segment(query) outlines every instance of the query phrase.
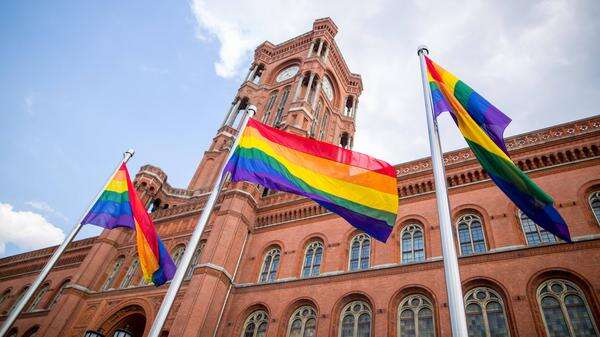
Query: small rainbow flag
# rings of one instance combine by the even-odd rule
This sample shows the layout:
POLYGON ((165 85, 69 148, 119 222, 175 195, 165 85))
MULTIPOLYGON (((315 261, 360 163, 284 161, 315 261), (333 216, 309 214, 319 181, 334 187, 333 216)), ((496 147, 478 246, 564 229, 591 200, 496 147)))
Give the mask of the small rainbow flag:
POLYGON ((158 236, 153 223, 136 193, 130 178, 126 165, 123 163, 111 180, 88 214, 83 219, 82 224, 91 224, 110 229, 118 227, 125 227, 136 231, 136 240, 138 256, 144 279, 148 283, 152 282, 155 286, 159 286, 173 278, 176 270, 175 264, 158 236))
POLYGON ((260 184, 270 189, 293 193, 307 197, 347 220, 352 225, 362 230, 379 240, 385 242, 389 236, 394 225, 398 208, 398 199, 395 170, 386 162, 330 144, 292 134, 270 127, 251 118, 241 137, 240 142, 224 171, 232 173, 232 181, 244 180, 260 184))
POLYGON ((436 118, 441 112, 449 111, 460 131, 480 163, 498 187, 534 222, 567 242, 571 241, 568 228, 564 220, 553 206, 553 199, 540 188, 525 174, 515 165, 509 156, 503 138, 503 131, 512 120, 459 79, 426 57, 428 76, 434 108, 434 114, 436 118))

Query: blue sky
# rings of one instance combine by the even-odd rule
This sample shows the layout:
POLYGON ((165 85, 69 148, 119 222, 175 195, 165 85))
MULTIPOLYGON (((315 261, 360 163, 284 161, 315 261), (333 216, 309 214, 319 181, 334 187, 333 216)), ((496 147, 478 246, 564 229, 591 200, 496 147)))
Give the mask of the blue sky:
MULTIPOLYGON (((0 257, 55 244, 72 227, 126 149, 133 146, 137 153, 128 166, 133 176, 146 162, 163 168, 171 185, 185 188, 247 70, 254 47, 266 40, 278 43, 310 30, 315 19, 331 15, 340 30, 335 39, 351 71, 362 74, 364 88, 358 107, 355 149, 397 164, 429 155, 416 47, 424 43, 430 47, 432 58, 458 76, 514 120, 507 130, 507 136, 599 114, 600 101, 600 20, 600 2, 592 0, 488 1, 374 0, 350 2, 346 0, 314 1, 310 0, 142 1, 56 1, 48 2, 0 1, 0 257)), ((445 151, 466 146, 448 117, 441 119, 441 134, 445 151)), ((80 238, 100 232, 90 226, 80 234, 80 238)))

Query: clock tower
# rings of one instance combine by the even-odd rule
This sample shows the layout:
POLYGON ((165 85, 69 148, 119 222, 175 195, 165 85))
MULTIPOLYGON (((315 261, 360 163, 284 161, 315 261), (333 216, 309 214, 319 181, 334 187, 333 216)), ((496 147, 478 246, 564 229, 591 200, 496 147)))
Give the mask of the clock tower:
POLYGON ((286 131, 352 149, 355 131, 355 120, 359 97, 362 91, 361 76, 350 71, 335 41, 338 28, 330 18, 315 20, 311 31, 276 45, 267 40, 256 48, 253 61, 244 80, 227 110, 223 122, 198 167, 188 187, 191 190, 209 190, 212 186, 222 162, 226 156, 246 107, 251 104, 257 107, 255 118, 263 123, 279 128, 286 131))

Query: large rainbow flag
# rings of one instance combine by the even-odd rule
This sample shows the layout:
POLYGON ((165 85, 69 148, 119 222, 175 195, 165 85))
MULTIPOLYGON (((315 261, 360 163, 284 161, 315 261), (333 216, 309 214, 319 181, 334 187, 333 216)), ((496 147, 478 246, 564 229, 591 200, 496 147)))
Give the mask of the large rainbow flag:
POLYGON ((509 155, 503 140, 503 131, 512 120, 459 79, 426 57, 427 68, 435 116, 446 111, 450 112, 460 131, 482 166, 487 172, 496 185, 534 222, 567 242, 571 241, 569 231, 565 222, 553 205, 553 199, 540 188, 514 164, 509 155))
POLYGON ((146 282, 159 286, 173 278, 176 270, 175 264, 158 236, 153 223, 136 193, 130 178, 126 165, 122 164, 88 214, 84 218, 81 224, 91 224, 110 229, 118 227, 125 227, 136 231, 136 240, 139 262, 146 282))
POLYGON ((288 192, 304 196, 313 200, 327 209, 341 216, 354 226, 364 231, 379 240, 385 242, 390 234, 394 225, 398 208, 398 199, 395 170, 387 163, 369 156, 326 143, 288 133, 271 127, 254 120, 250 119, 241 137, 239 145, 225 168, 225 172, 231 172, 233 181, 244 180, 259 184, 271 189, 288 192))

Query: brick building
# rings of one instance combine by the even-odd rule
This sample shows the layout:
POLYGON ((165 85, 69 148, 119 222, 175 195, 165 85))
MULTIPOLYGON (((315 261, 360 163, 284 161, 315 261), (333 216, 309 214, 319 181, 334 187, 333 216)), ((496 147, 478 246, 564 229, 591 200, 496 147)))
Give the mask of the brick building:
MULTIPOLYGON (((396 228, 386 244, 374 241, 338 217, 305 198, 266 190, 250 183, 226 184, 163 331, 163 336, 345 336, 450 336, 450 326, 430 158, 396 165, 400 205, 396 228)), ((467 148, 444 154, 468 323, 472 336, 600 336, 600 115, 508 138, 506 143, 514 161, 555 199, 558 210, 568 222, 575 243, 565 245, 524 217, 490 180, 467 148)), ((256 49, 252 66, 187 188, 171 187, 162 169, 146 164, 135 176, 135 187, 148 205, 160 235, 176 261, 180 259, 208 195, 246 105, 258 106, 256 118, 287 131, 352 148, 355 129, 354 121, 362 88, 361 77, 349 70, 334 40, 338 27, 328 18, 315 21, 311 31, 277 45, 265 41, 256 49)), ((147 333, 167 288, 143 284, 140 277, 133 236, 130 231, 114 230, 72 244, 15 324, 9 336, 82 336, 95 333, 113 337, 116 333, 138 337, 147 333)), ((0 259, 0 322, 42 267, 54 248, 49 248, 0 259)))

